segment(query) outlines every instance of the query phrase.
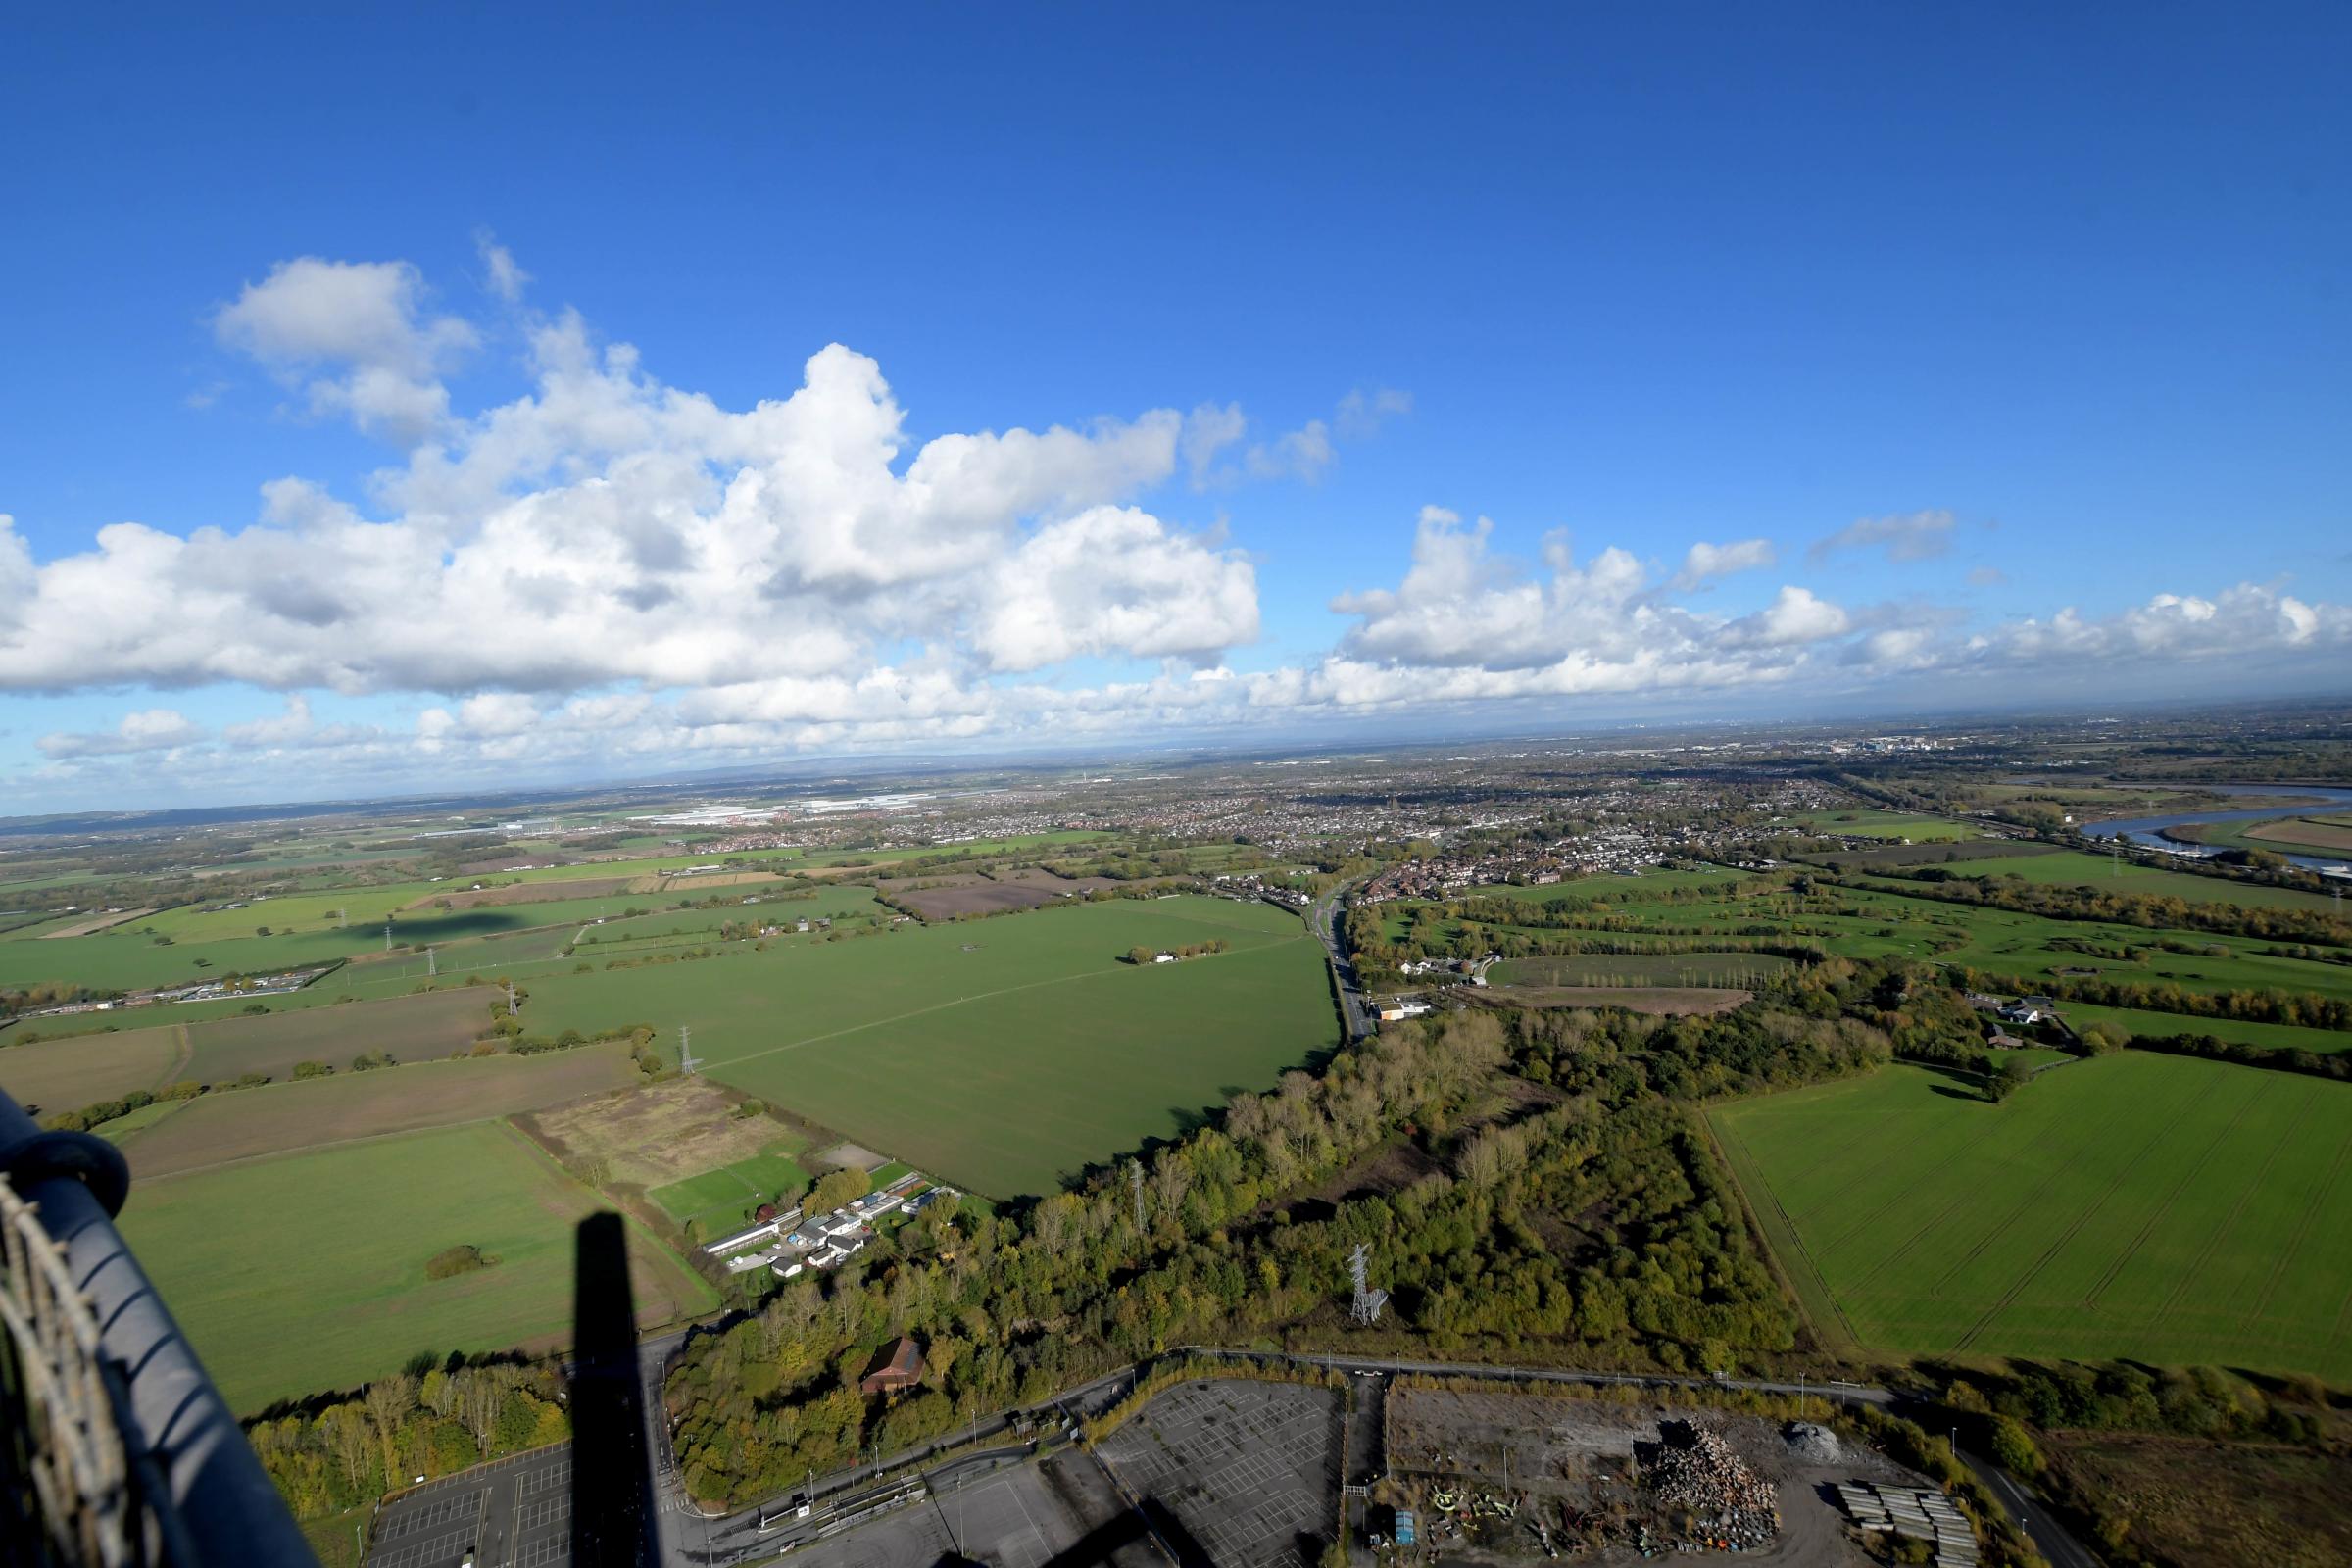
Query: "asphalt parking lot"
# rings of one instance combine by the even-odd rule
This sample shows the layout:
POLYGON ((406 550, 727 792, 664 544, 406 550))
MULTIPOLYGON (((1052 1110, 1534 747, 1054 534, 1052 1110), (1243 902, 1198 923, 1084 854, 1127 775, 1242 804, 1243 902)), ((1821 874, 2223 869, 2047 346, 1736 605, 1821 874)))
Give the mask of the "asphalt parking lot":
POLYGON ((1341 1394, 1321 1388, 1233 1380, 1184 1384, 1163 1394, 1100 1446, 1099 1452, 1127 1489, 1167 1508, 1206 1558, 1224 1568, 1304 1568, 1332 1534, 1339 1498, 1341 1394))
POLYGON ((386 1504, 378 1517, 368 1568, 458 1568, 470 1550, 476 1568, 563 1568, 570 1558, 571 1449, 565 1445, 513 1457, 416 1488, 386 1504))

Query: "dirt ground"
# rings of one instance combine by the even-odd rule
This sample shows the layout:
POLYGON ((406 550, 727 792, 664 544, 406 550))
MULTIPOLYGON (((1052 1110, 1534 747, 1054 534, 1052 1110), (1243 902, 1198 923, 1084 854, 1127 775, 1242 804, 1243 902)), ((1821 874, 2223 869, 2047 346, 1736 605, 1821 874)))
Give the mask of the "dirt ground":
POLYGON ((1778 1494, 1780 1528, 1769 1548, 1742 1552, 1740 1560, 1808 1565, 1869 1563, 1832 1489, 1836 1481, 1912 1482, 1918 1479, 1887 1459, 1846 1441, 1837 1464, 1806 1463, 1791 1451, 1775 1421, 1721 1411, 1531 1395, 1394 1388, 1387 1394, 1387 1462, 1399 1495, 1375 1493, 1381 1500, 1422 1509, 1424 1543, 1453 1561, 1491 1565, 1544 1557, 1533 1525, 1541 1519, 1560 1545, 1581 1527, 1610 1539, 1612 1544, 1576 1560, 1608 1564, 1640 1563, 1642 1526, 1655 1552, 1683 1532, 1641 1482, 1642 1468, 1676 1422, 1713 1431, 1778 1494), (1518 1498, 1513 1520, 1476 1519, 1468 1532, 1452 1530, 1431 1504, 1440 1490, 1518 1498))
POLYGON ((863 1170, 872 1170, 888 1162, 883 1156, 861 1146, 844 1141, 835 1143, 811 1155, 809 1168, 814 1170, 854 1167, 863 1170))
POLYGON ((614 1181, 654 1188, 752 1157, 778 1136, 778 1124, 764 1116, 732 1117, 729 1110, 741 1097, 700 1077, 672 1081, 553 1107, 528 1118, 533 1136, 564 1157, 604 1158, 614 1181))
POLYGON ((944 920, 967 913, 989 913, 1035 907, 1096 889, 1118 885, 1103 878, 1064 878, 1043 868, 1030 867, 985 875, 969 872, 881 881, 878 889, 885 897, 913 910, 925 920, 944 920))

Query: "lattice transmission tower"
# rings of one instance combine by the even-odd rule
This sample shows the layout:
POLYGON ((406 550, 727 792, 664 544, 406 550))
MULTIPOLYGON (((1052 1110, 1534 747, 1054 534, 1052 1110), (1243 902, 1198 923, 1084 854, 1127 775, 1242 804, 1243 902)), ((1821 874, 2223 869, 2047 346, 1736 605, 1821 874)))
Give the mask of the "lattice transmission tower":
POLYGON ((1352 1320, 1359 1325, 1368 1326, 1376 1324, 1390 1295, 1386 1290, 1372 1287, 1368 1281, 1368 1245, 1359 1245, 1351 1254, 1349 1267, 1353 1290, 1350 1313, 1352 1320))

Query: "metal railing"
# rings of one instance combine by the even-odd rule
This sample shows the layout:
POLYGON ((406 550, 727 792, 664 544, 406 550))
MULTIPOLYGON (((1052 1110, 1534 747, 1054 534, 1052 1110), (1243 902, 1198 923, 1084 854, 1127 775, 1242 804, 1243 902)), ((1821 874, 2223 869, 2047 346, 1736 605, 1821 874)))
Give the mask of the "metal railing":
POLYGON ((217 1390, 113 1223, 129 1190, 127 1166, 113 1145, 87 1134, 41 1130, 6 1093, 0 1092, 0 1553, 3 1568, 201 1568, 208 1564, 315 1565, 316 1559, 217 1390))

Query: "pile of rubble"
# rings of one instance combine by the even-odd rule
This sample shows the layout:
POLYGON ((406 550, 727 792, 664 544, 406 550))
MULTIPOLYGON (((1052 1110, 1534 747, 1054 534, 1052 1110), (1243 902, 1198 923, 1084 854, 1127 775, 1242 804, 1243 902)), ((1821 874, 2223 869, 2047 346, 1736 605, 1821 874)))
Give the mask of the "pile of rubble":
POLYGON ((1796 1462, 1809 1465, 1834 1465, 1842 1461, 1842 1447, 1836 1434, 1827 1428, 1813 1423, 1797 1422, 1791 1424, 1784 1434, 1790 1455, 1796 1462))
POLYGON ((1729 1549, 1749 1549, 1768 1544, 1778 1533, 1777 1490, 1746 1465, 1717 1433, 1700 1427, 1687 1446, 1667 1446, 1650 1467, 1646 1478, 1660 1503, 1690 1512, 1706 1533, 1704 1544, 1729 1549))

